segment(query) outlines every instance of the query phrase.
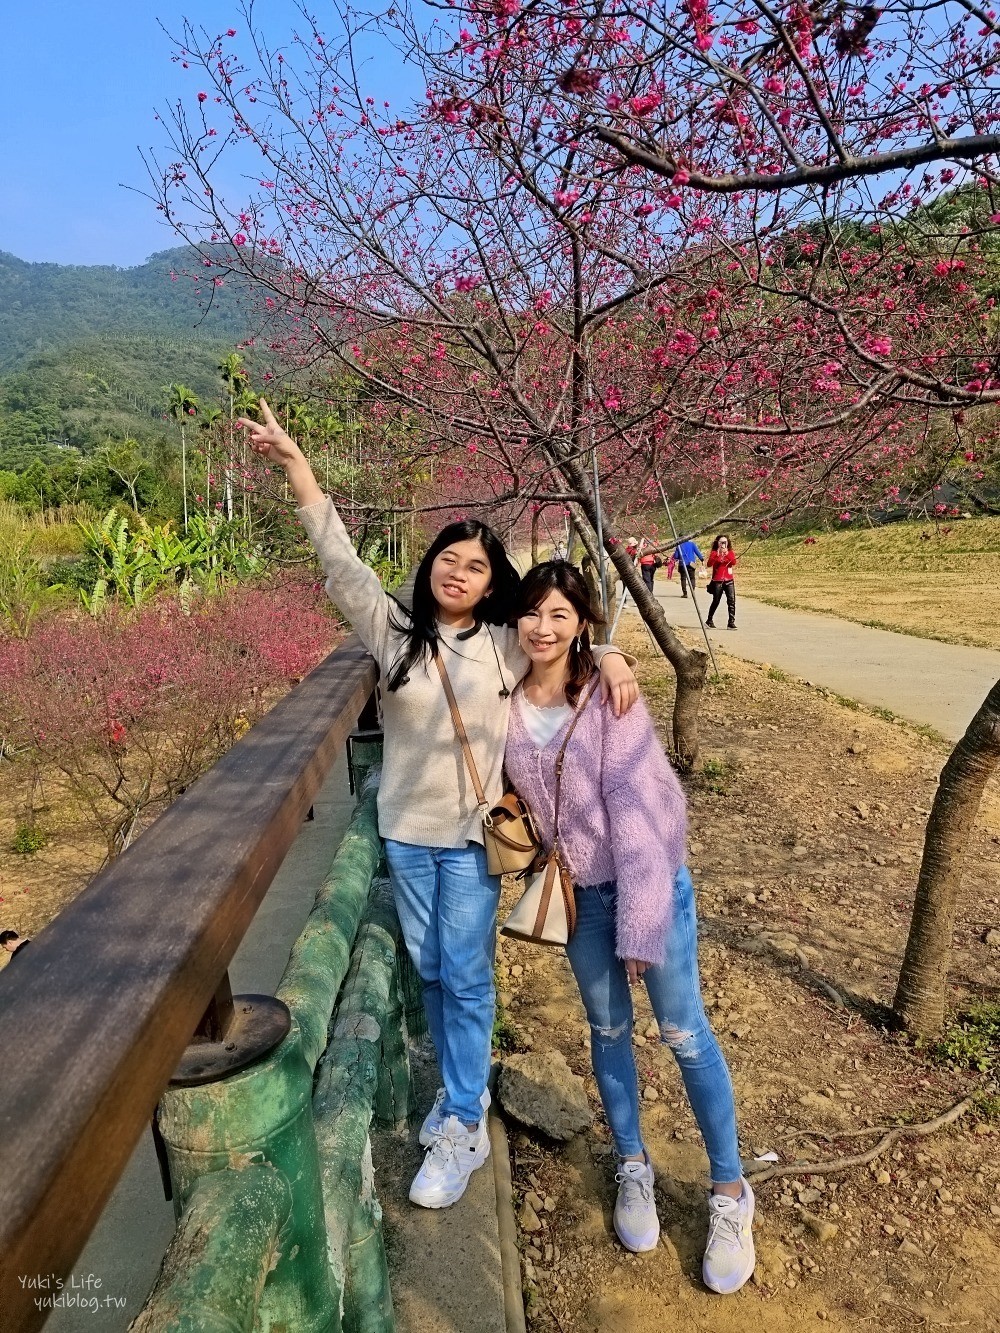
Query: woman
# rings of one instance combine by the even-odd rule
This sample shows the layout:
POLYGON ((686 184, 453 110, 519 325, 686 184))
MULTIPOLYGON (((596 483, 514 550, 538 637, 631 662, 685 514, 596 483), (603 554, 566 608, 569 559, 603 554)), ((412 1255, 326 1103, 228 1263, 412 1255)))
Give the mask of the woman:
MULTIPOLYGON (((495 999, 493 972, 499 880, 488 874, 479 809, 434 660, 441 653, 460 707, 490 806, 502 795, 502 766, 511 692, 529 665, 508 622, 518 578, 497 535, 476 520, 448 525, 434 540, 416 571, 411 611, 386 595, 375 573, 359 558, 332 503, 321 491, 305 457, 261 399, 262 425, 241 417, 255 452, 284 468, 301 519, 327 574, 327 591, 377 660, 382 688, 384 751, 378 802, 379 825, 405 943, 424 984, 424 1002, 444 1084, 422 1128, 421 1139, 429 1150, 409 1192, 412 1201, 427 1208, 447 1207, 463 1195, 471 1172, 489 1157, 485 1117, 495 999)), ((616 708, 630 706, 639 693, 623 657, 610 655, 601 669, 616 708)))
POLYGON ((728 611, 728 630, 736 630, 736 605, 733 569, 737 562, 728 535, 720 535, 715 538, 706 563, 709 570, 710 580, 707 590, 713 595, 706 624, 709 628, 714 628, 713 617, 724 594, 726 598, 728 611))
POLYGON ((654 1248, 659 1236, 651 1166, 641 1137, 638 1086, 632 1043, 633 1010, 629 988, 643 978, 664 1044, 672 1049, 708 1153, 712 1179, 708 1241, 703 1263, 705 1285, 724 1295, 738 1290, 750 1277, 755 1263, 751 1230, 755 1198, 741 1171, 732 1087, 724 1058, 707 1022, 700 994, 693 885, 684 863, 686 816, 684 796, 642 704, 620 719, 609 717, 590 694, 593 669, 588 626, 600 622, 581 576, 569 565, 550 562, 533 569, 522 582, 517 602, 518 632, 532 668, 516 691, 506 749, 506 767, 513 784, 532 810, 547 849, 552 847, 556 757, 575 708, 582 710, 564 757, 558 829, 559 850, 574 880, 578 924, 566 950, 590 1021, 593 1068, 620 1159, 614 1225, 623 1246, 637 1252, 654 1248))

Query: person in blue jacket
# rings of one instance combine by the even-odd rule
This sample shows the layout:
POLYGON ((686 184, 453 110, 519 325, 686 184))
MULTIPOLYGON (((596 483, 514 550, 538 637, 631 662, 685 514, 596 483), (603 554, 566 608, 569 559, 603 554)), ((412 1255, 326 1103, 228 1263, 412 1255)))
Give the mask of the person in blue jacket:
POLYGON ((673 555, 678 566, 683 598, 687 598, 689 585, 693 597, 695 585, 696 561, 704 562, 704 557, 694 540, 687 540, 678 544, 673 555))

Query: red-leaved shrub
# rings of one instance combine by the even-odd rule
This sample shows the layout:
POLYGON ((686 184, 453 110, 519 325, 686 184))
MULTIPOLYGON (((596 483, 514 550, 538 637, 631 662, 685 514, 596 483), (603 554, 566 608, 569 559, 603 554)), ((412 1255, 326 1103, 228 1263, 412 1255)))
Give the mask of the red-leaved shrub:
POLYGON ((0 739, 16 753, 61 772, 106 846, 107 860, 122 850, 148 821, 221 756, 268 709, 289 684, 305 675, 332 647, 339 631, 314 583, 287 580, 268 587, 232 587, 186 614, 175 601, 158 602, 131 617, 114 611, 98 619, 70 612, 36 624, 27 639, 0 637, 0 739))

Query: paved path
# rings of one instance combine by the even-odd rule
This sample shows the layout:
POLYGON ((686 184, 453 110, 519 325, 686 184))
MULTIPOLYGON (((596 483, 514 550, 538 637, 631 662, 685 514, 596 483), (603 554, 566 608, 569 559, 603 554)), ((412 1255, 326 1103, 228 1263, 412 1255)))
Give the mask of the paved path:
MULTIPOLYGON (((949 739, 958 740, 1000 674, 1000 653, 990 650, 949 644, 871 628, 830 616, 804 611, 792 611, 738 596, 738 631, 709 630, 712 647, 752 661, 767 662, 811 682, 868 705, 885 707, 913 722, 929 725, 949 739)), ((678 585, 659 576, 655 590, 672 626, 698 630, 698 620, 690 599, 682 599, 678 585)), ((703 615, 707 613, 709 597, 702 588, 697 594, 703 615)), ((725 601, 717 613, 719 621, 725 622, 725 601)))

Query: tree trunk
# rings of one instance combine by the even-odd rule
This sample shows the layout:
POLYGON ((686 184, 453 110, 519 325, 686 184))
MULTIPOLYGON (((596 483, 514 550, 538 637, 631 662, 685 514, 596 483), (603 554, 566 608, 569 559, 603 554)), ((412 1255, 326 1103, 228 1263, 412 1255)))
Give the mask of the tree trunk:
MULTIPOLYGON (((668 623, 659 602, 647 588, 637 567, 633 564, 607 515, 602 514, 605 549, 624 586, 628 591, 657 645, 675 670, 676 691, 672 722, 672 740, 675 761, 682 770, 690 770, 697 760, 700 746, 698 715, 709 663, 708 655, 700 650, 687 648, 668 623)), ((593 491, 586 473, 577 461, 570 459, 560 464, 592 529, 596 530, 596 512, 593 491)), ((577 526, 581 536, 588 545, 582 525, 577 526)))
POLYGON ((1000 762, 1000 681, 991 690, 943 768, 926 830, 923 854, 910 930, 893 1006, 897 1018, 906 1029, 922 1037, 939 1033, 944 1021, 946 987, 958 897, 966 855, 985 786, 1000 762))
POLYGON ((536 508, 532 515, 531 524, 531 567, 533 568, 539 564, 539 528, 541 517, 541 508, 536 508))

